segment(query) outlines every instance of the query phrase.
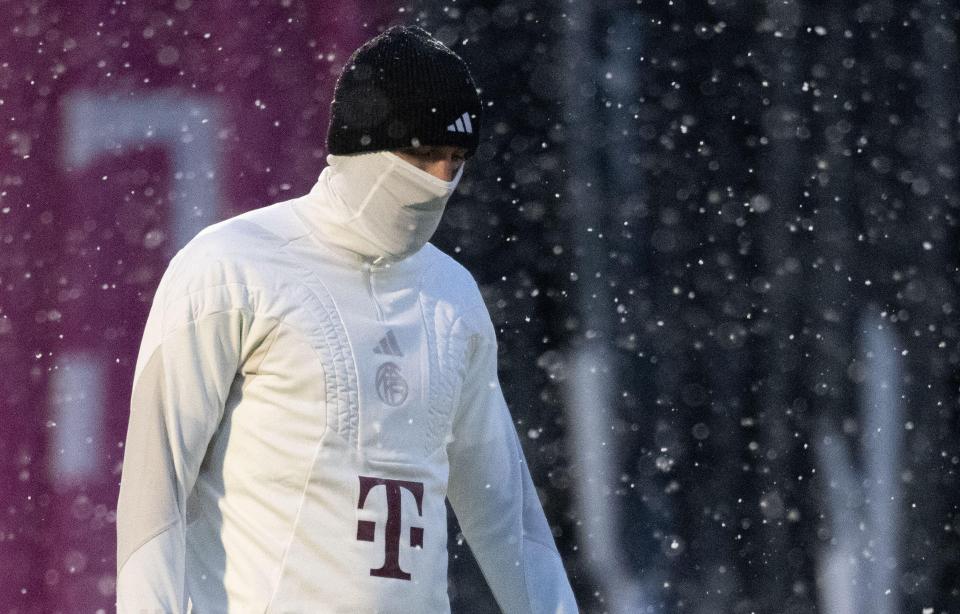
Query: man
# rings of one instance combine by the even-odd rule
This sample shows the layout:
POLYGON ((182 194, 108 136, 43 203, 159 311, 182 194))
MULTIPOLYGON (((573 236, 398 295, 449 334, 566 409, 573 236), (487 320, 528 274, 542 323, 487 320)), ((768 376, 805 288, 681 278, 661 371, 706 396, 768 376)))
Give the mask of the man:
POLYGON ((149 314, 135 372, 118 510, 118 610, 122 612, 193 612, 427 613, 448 612, 445 497, 449 499, 500 607, 507 613, 573 613, 577 608, 497 381, 495 332, 475 282, 466 270, 428 243, 477 143, 482 107, 467 67, 457 55, 417 27, 395 27, 366 43, 352 55, 336 84, 328 134, 328 163, 309 195, 249 212, 208 227, 176 254, 161 280, 149 314))

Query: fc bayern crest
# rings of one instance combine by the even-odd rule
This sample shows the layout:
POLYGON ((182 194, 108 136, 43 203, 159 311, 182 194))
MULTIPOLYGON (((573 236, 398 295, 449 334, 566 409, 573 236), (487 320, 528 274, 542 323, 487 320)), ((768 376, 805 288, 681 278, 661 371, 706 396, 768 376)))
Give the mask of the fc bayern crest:
POLYGON ((376 387, 379 398, 387 405, 395 407, 400 405, 406 400, 408 393, 408 384, 401 374, 399 366, 392 362, 386 362, 379 367, 376 374, 376 387))

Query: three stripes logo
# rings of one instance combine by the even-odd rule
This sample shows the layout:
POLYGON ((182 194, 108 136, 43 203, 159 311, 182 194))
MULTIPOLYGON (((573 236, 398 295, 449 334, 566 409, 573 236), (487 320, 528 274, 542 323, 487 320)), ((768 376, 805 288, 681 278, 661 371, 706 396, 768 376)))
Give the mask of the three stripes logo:
POLYGON ((377 346, 373 349, 374 353, 395 356, 403 356, 403 355, 396 338, 392 330, 388 329, 386 336, 382 338, 377 346))
POLYGON ((473 131, 469 113, 465 112, 456 121, 447 127, 447 131, 454 132, 458 132, 472 134, 473 131))

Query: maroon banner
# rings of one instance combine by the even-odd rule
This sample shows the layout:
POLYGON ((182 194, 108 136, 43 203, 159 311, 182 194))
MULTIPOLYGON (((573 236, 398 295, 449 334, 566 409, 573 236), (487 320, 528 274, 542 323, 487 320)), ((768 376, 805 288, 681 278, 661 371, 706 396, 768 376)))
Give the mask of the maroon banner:
POLYGON ((173 253, 204 225, 308 191, 324 164, 327 113, 336 76, 352 49, 405 14, 388 2, 171 0, 113 2, 64 0, 58 2, 0 1, 0 362, 4 376, 0 382, 0 600, 3 612, 112 612, 115 587, 115 512, 133 371, 145 319, 159 278, 173 253))

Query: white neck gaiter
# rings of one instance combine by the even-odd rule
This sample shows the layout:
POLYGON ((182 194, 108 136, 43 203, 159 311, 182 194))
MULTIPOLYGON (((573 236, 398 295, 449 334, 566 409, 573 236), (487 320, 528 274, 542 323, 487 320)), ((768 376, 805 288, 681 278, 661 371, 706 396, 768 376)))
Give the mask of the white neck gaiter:
POLYGON ((310 194, 320 193, 324 202, 316 204, 320 210, 309 212, 309 217, 319 228, 325 241, 374 260, 400 260, 418 251, 431 238, 438 226, 447 202, 457 186, 463 171, 463 164, 451 182, 444 181, 387 151, 340 156, 331 154, 327 156, 327 165, 310 194))

